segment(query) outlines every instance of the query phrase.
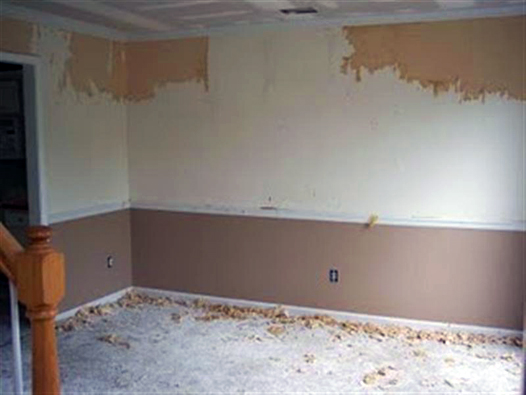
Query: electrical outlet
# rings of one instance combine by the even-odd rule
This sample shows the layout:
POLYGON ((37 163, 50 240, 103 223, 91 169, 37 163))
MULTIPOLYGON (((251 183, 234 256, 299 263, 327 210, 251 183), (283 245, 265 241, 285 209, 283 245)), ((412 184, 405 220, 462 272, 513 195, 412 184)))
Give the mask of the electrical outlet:
POLYGON ((337 283, 339 280, 339 273, 337 269, 330 269, 329 272, 329 281, 332 283, 337 283))
POLYGON ((107 256, 107 261, 106 259, 107 264, 107 268, 112 268, 114 264, 114 260, 113 256, 109 255, 111 256, 107 256))

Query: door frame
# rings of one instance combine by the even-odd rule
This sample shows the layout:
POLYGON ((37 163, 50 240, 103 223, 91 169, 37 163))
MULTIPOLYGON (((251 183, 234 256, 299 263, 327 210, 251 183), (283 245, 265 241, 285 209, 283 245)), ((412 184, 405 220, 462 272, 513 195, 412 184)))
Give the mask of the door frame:
POLYGON ((45 171, 44 150, 45 121, 44 116, 44 100, 43 96, 46 91, 46 82, 43 76, 43 61, 38 56, 12 53, 0 51, 0 62, 19 64, 23 66, 23 86, 26 150, 27 178, 29 213, 29 225, 48 225, 47 200, 45 171))

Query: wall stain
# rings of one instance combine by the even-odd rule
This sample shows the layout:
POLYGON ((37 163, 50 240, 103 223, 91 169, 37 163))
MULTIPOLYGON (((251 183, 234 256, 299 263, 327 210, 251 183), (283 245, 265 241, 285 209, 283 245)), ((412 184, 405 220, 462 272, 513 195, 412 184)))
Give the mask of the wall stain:
POLYGON ((526 101, 526 90, 524 85, 525 65, 524 56, 526 49, 526 16, 494 18, 472 20, 373 26, 343 26, 343 34, 354 50, 349 56, 344 56, 341 66, 342 73, 353 72, 358 83, 362 78, 362 70, 366 70, 370 73, 390 68, 398 72, 400 79, 409 82, 417 82, 425 89, 431 89, 435 95, 449 91, 452 87, 459 95, 461 101, 478 100, 484 101, 486 95, 495 94, 511 99, 526 101))
POLYGON ((203 83, 206 91, 209 91, 208 62, 209 41, 208 37, 198 37, 170 40, 126 43, 126 59, 128 71, 128 86, 127 99, 131 101, 138 101, 152 98, 155 94, 155 90, 170 83, 179 83, 191 81, 203 83))
POLYGON ((0 18, 0 49, 1 51, 25 54, 31 54, 35 53, 35 43, 36 25, 32 23, 6 18, 0 18))

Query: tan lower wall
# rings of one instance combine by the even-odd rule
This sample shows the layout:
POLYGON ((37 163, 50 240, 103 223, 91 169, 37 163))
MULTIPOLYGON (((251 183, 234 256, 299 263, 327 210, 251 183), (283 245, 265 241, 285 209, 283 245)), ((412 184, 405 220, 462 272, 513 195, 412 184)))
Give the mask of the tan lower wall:
POLYGON ((287 304, 334 309, 361 313, 517 329, 522 328, 522 288, 525 233, 516 232, 390 226, 379 226, 369 229, 355 224, 181 213, 133 209, 131 213, 133 270, 133 285, 287 304), (328 283, 329 268, 339 268, 340 280, 336 285, 328 283))
POLYGON ((66 255, 66 296, 60 306, 61 311, 81 305, 132 285, 131 249, 130 244, 130 217, 128 209, 108 214, 98 215, 76 220, 53 224, 53 245, 66 255), (113 268, 107 269, 106 260, 107 255, 112 255, 115 261, 113 268))

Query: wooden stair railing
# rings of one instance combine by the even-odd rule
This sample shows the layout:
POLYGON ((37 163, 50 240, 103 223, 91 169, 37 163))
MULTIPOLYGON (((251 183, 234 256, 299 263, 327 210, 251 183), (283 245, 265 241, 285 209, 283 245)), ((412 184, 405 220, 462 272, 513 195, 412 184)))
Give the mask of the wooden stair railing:
POLYGON ((9 279, 11 281, 16 284, 15 271, 15 262, 17 255, 23 252, 23 248, 18 242, 0 222, 0 269, 9 279))
POLYGON ((55 318, 57 314, 57 308, 64 295, 65 287, 64 255, 57 252, 50 246, 51 228, 42 226, 30 227, 28 230, 29 246, 24 250, 0 222, 0 269, 17 287, 20 301, 27 307, 27 315, 31 322, 32 344, 32 388, 35 395, 47 394, 60 395, 60 384, 58 360, 55 331, 55 318))

